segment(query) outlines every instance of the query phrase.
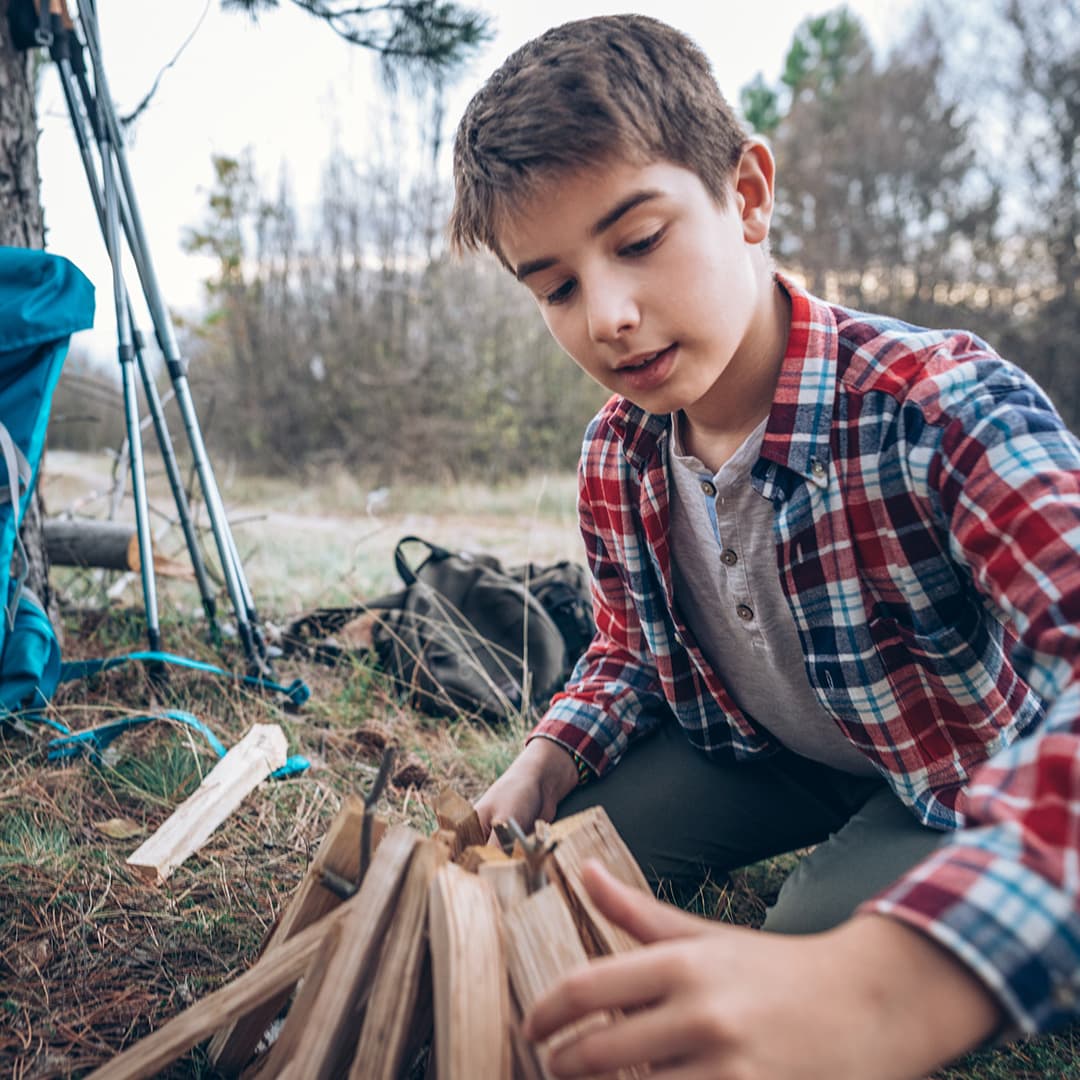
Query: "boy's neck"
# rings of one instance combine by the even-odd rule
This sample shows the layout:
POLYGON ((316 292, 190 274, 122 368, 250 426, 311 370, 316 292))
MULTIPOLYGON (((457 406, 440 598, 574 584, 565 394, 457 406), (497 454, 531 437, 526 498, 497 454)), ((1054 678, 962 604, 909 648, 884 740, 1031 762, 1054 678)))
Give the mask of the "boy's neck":
POLYGON ((770 412, 787 345, 791 319, 791 303, 788 294, 770 273, 771 286, 765 294, 766 301, 753 323, 741 350, 705 397, 681 413, 679 418, 681 439, 685 450, 698 459, 715 474, 770 412))

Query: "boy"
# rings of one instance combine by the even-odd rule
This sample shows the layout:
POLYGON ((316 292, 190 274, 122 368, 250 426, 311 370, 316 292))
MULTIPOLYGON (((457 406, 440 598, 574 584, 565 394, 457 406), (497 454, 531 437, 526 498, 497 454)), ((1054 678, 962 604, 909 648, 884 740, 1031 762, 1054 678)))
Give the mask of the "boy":
POLYGON ((685 36, 649 18, 626 16, 585 20, 549 31, 511 56, 472 101, 457 132, 452 240, 458 249, 487 247, 533 292, 550 331, 575 362, 615 394, 587 430, 580 469, 580 519, 593 577, 597 637, 517 759, 476 805, 484 822, 513 816, 523 825, 602 802, 650 877, 687 880, 816 843, 787 881, 762 934, 704 922, 630 892, 595 867, 588 882, 598 905, 648 946, 633 955, 597 961, 557 985, 526 1018, 525 1034, 540 1041, 594 1009, 632 1010, 612 1024, 560 1042, 550 1061, 555 1076, 596 1075, 647 1062, 658 1076, 913 1077, 1003 1031, 1039 1031, 1075 1018, 1080 990, 1080 568, 1080 450, 1038 388, 971 334, 929 331, 824 304, 773 271, 766 248, 775 187, 770 152, 739 129, 700 51, 685 36))

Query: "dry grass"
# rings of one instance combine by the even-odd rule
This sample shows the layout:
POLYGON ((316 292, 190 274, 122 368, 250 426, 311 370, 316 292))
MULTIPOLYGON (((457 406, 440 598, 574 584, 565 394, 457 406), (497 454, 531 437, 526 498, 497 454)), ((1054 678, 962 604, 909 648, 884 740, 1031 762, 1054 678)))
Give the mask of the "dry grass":
MULTIPOLYGON (((322 834, 347 793, 368 790, 387 742, 399 747, 399 767, 380 804, 381 814, 429 829, 434 821, 429 804, 438 786, 449 782, 467 797, 477 796, 516 754, 525 725, 493 730, 465 721, 434 721, 401 707, 371 668, 358 662, 332 669, 299 662, 283 665, 283 675, 304 677, 314 692, 311 702, 294 714, 270 698, 205 676, 177 672, 162 686, 135 667, 67 687, 58 699, 53 714, 74 730, 122 713, 168 706, 192 711, 230 746, 255 722, 280 722, 287 732, 291 753, 305 753, 314 767, 300 778, 261 785, 208 843, 161 887, 145 886, 125 868, 124 858, 196 785, 215 760, 211 751, 186 729, 161 722, 123 735, 104 762, 49 763, 45 751, 48 732, 0 732, 0 1075, 27 1078, 80 1076, 244 969, 303 874, 322 834), (128 839, 112 839, 101 827, 118 818, 140 833, 128 839)), ((939 1074, 939 1080, 1080 1076, 1077 1030, 970 1058, 939 1074)), ((792 862, 790 856, 749 867, 724 882, 709 882, 679 903, 708 917, 757 926, 792 862)), ((563 484, 560 509, 540 516, 536 489, 508 494, 500 531, 487 546, 510 560, 559 554, 535 542, 545 529, 563 533, 568 485, 563 484)), ((90 609, 69 614, 65 652, 69 658, 107 654, 142 646, 142 615, 134 608, 90 609)), ((163 595, 167 646, 215 662, 222 658, 208 648, 190 596, 170 584, 163 595)), ((342 580, 338 549, 311 554, 311 579, 342 580)), ((201 1050, 184 1057, 166 1076, 214 1076, 201 1050)), ((290 543, 301 548, 307 531, 286 539, 253 531, 247 543, 257 554, 290 543)), ((412 509, 390 514, 383 561, 412 509)), ((460 541, 451 518, 443 518, 440 531, 419 527, 420 534, 460 541)), ((257 559, 253 583, 261 599, 274 575, 257 559)), ((302 602, 328 599, 308 582, 297 594, 302 602)), ((345 577, 352 596, 364 595, 354 578, 345 577)), ((278 615, 298 607, 278 603, 268 605, 278 615)), ((561 540, 573 550, 572 531, 561 540)))

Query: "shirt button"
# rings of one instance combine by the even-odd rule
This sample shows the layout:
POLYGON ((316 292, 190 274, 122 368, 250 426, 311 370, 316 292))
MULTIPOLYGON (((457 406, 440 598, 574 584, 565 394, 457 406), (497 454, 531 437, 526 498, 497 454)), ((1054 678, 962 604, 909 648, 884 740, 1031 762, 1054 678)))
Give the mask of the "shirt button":
POLYGON ((741 604, 736 607, 736 613, 740 619, 747 622, 752 620, 754 617, 754 612, 748 605, 741 604))
POLYGON ((710 498, 715 497, 716 493, 716 488, 709 480, 703 480, 700 484, 700 488, 705 495, 710 498))
POLYGON ((813 476, 820 479, 826 475, 826 467, 823 462, 817 459, 811 459, 811 471, 813 476))
POLYGON ((720 558, 722 563, 726 566, 733 566, 738 562, 738 557, 735 551, 729 548, 722 551, 720 558))

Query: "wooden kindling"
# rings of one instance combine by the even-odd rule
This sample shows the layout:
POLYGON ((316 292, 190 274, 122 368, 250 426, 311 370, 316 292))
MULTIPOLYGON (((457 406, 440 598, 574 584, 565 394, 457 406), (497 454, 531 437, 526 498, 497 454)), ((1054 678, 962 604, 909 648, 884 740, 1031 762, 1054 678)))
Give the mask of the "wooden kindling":
MULTIPOLYGON (((597 858, 622 880, 645 889, 645 880, 602 809, 590 810, 524 837, 517 858, 479 849, 466 800, 440 795, 438 835, 426 839, 412 829, 375 822, 374 836, 382 835, 358 888, 347 884, 358 876, 361 826, 366 811, 358 799, 348 800, 328 831, 309 870, 252 968, 114 1059, 93 1075, 110 1080, 135 1080, 164 1071, 176 1058, 215 1032, 210 1055, 223 1074, 253 1077, 347 1077, 351 1080, 393 1080, 423 1071, 442 1080, 546 1080, 541 1058, 519 1033, 520 1018, 556 980, 592 955, 638 947, 634 941, 602 917, 583 890, 581 871, 586 859, 597 858), (275 1041, 259 1054, 255 1047, 300 981, 275 1041)), ((608 1025, 609 1015, 582 1018, 582 1025, 608 1025)))
POLYGON ((214 767, 197 788, 173 813, 125 862, 140 876, 149 883, 161 883, 190 855, 202 847, 216 828, 232 813, 249 792, 285 763, 287 756, 287 740, 279 725, 254 724, 248 732, 214 767))
MULTIPOLYGON (((346 880, 356 881, 359 868, 361 828, 364 815, 364 803, 357 795, 346 800, 325 836, 297 891, 272 930, 263 947, 264 956, 341 904, 341 899, 322 884, 322 874, 328 871, 346 880)), ((287 992, 269 1000, 236 1023, 217 1032, 208 1049, 211 1061, 224 1072, 237 1072, 250 1059, 268 1026, 289 998, 287 992)))

